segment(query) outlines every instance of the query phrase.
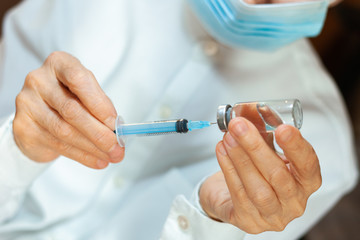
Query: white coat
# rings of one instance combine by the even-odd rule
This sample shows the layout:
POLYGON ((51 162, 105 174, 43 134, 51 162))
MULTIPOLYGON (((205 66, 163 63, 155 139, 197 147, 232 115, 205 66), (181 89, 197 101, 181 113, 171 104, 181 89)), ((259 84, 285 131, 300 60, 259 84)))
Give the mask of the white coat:
POLYGON ((342 99, 333 81, 324 69, 307 40, 300 40, 275 52, 264 53, 242 49, 231 49, 216 42, 204 31, 183 0, 101 0, 26 0, 9 12, 6 18, 0 52, 0 235, 0 239, 36 240, 49 239, 122 239, 126 240, 163 239, 267 239, 286 240, 299 238, 335 204, 346 193, 355 185, 357 176, 351 129, 342 99), (222 134, 216 127, 183 135, 171 135, 135 138, 127 148, 124 161, 119 164, 113 164, 105 170, 92 170, 62 156, 51 164, 39 164, 28 159, 17 148, 12 136, 12 120, 15 112, 14 101, 22 86, 26 75, 31 71, 39 67, 50 53, 59 50, 72 54, 94 73, 102 87, 126 122, 136 122, 180 118, 215 121, 217 105, 245 101, 290 98, 299 98, 304 108, 304 122, 301 132, 313 146, 319 156, 323 180, 323 186, 310 198, 304 215, 290 223, 283 232, 268 232, 257 235, 250 235, 231 225, 211 220, 199 211, 196 198, 197 184, 205 177, 219 169, 215 155, 215 145, 222 138, 222 134), (195 197, 190 199, 192 192, 195 197))

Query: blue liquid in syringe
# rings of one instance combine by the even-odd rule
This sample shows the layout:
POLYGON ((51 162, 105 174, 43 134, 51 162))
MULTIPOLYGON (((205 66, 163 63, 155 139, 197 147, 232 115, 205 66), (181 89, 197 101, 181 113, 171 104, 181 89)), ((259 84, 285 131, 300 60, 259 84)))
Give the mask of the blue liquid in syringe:
POLYGON ((195 130, 198 129, 202 129, 208 127, 209 127, 213 124, 211 122, 207 121, 192 121, 190 120, 188 124, 188 127, 189 131, 195 130))

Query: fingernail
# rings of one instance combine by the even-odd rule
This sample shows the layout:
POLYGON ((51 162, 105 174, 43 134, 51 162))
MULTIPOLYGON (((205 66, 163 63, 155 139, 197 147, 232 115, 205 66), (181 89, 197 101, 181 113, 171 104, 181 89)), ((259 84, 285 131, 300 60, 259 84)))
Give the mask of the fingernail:
POLYGON ((110 158, 114 160, 118 160, 122 158, 123 154, 123 148, 121 147, 116 143, 111 149, 109 152, 109 154, 110 158))
POLYGON ((280 135, 281 141, 286 142, 287 142, 291 139, 292 135, 292 132, 290 128, 284 128, 286 129, 282 129, 280 132, 280 135))
POLYGON ((231 147, 234 148, 238 146, 238 143, 237 142, 229 132, 227 134, 226 132, 225 139, 226 143, 231 147))
POLYGON ((239 136, 243 136, 247 133, 248 129, 247 123, 242 119, 239 119, 236 123, 235 130, 235 134, 237 134, 239 136))
POLYGON ((102 169, 106 167, 107 167, 108 163, 107 161, 101 160, 97 160, 97 164, 98 168, 102 169))
POLYGON ((224 147, 223 143, 220 143, 218 149, 221 155, 226 156, 227 154, 227 153, 224 147))

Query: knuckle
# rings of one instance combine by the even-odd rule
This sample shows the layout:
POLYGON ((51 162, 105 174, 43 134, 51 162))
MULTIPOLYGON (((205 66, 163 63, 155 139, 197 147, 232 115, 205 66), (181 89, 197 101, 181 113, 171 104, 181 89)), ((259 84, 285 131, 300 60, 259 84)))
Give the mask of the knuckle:
POLYGON ((279 219, 276 221, 275 222, 275 226, 273 226, 273 230, 279 232, 283 231, 287 225, 287 224, 282 221, 279 219))
POLYGON ((79 162, 83 164, 88 164, 90 159, 90 155, 87 153, 83 151, 81 151, 78 156, 76 160, 79 162))
POLYGON ((90 145, 92 146, 90 146, 85 150, 89 153, 95 155, 93 156, 97 156, 101 158, 100 159, 108 161, 112 161, 111 160, 108 155, 99 150, 97 147, 92 144, 90 145))
POLYGON ((58 59, 62 58, 65 53, 60 51, 55 51, 51 53, 50 53, 45 61, 47 63, 52 63, 58 61, 58 59))
POLYGON ((230 165, 229 166, 225 166, 223 167, 223 171, 225 175, 234 176, 238 175, 236 170, 234 166, 230 165))
POLYGON ((311 173, 318 169, 319 167, 318 161, 317 158, 313 159, 315 158, 308 157, 305 161, 304 165, 302 167, 303 171, 307 173, 311 173))
POLYGON ((264 207, 270 206, 273 202, 274 200, 273 195, 271 191, 272 190, 266 189, 265 188, 263 189, 255 192, 255 193, 253 197, 253 200, 256 204, 261 206, 264 207))
POLYGON ((89 153, 83 151, 81 152, 80 152, 78 156, 77 156, 75 160, 80 163, 84 165, 85 166, 95 169, 99 169, 95 160, 89 153))
POLYGON ((91 74, 88 70, 80 68, 81 67, 69 67, 67 70, 67 85, 71 88, 73 89, 78 87, 81 86, 86 85, 90 78, 91 78, 91 74))
POLYGON ((322 179, 321 174, 318 174, 314 181, 314 187, 313 189, 314 193, 316 191, 321 187, 322 183, 322 179))
POLYGON ((253 235, 259 234, 263 232, 264 232, 264 231, 257 227, 255 227, 251 226, 251 227, 246 228, 246 232, 249 234, 255 234, 253 235))
POLYGON ((281 184, 282 185, 287 183, 289 178, 289 174, 288 170, 284 167, 278 167, 274 169, 273 170, 269 175, 269 183, 274 186, 277 185, 281 184))
POLYGON ((58 152, 64 154, 70 152, 70 151, 72 148, 72 146, 68 144, 64 143, 60 141, 55 140, 54 143, 53 141, 54 146, 58 152))
POLYGON ((15 116, 15 117, 13 121, 13 130, 20 133, 21 133, 25 132, 23 131, 25 127, 25 123, 24 125, 22 120, 20 120, 20 117, 16 115, 15 116))
POLYGON ((95 146, 99 146, 99 148, 100 148, 106 151, 106 152, 110 151, 111 147, 116 143, 113 140, 113 135, 108 133, 108 131, 97 131, 94 136, 94 142, 95 146))
POLYGON ((95 78, 95 76, 91 70, 86 69, 85 72, 86 72, 88 77, 95 78))
POLYGON ((292 208, 292 213, 293 219, 296 218, 297 218, 303 215, 305 211, 306 206, 305 205, 307 204, 302 203, 299 201, 297 201, 292 208))
POLYGON ((26 94, 23 93, 25 92, 20 92, 16 97, 15 101, 16 107, 16 109, 20 109, 23 106, 27 104, 28 100, 26 94))
POLYGON ((309 196, 313 193, 315 192, 321 187, 322 183, 322 178, 320 173, 318 173, 314 175, 316 176, 312 176, 308 181, 302 183, 306 194, 309 196))
POLYGON ((26 78, 25 79, 25 86, 35 89, 41 86, 41 78, 39 77, 38 70, 34 70, 27 74, 26 78))
POLYGON ((266 228, 259 227, 257 224, 253 223, 250 222, 250 223, 246 225, 244 229, 247 233, 252 234, 258 234, 262 233, 266 231, 266 228))
POLYGON ((62 51, 55 51, 51 53, 50 53, 44 62, 44 66, 45 65, 51 68, 51 69, 55 67, 59 62, 64 61, 62 60, 72 55, 62 51))
POLYGON ((98 114, 102 119, 100 120, 104 120, 104 123, 108 122, 113 119, 117 117, 116 111, 111 101, 106 95, 101 92, 98 95, 98 101, 92 105, 92 110, 98 114))
POLYGON ((22 122, 15 119, 14 118, 13 125, 13 130, 14 138, 17 139, 17 144, 21 144, 18 146, 20 147, 26 152, 27 152, 32 149, 36 141, 34 140, 33 135, 31 131, 26 131, 26 127, 24 123, 22 122))
POLYGON ((254 137, 252 136, 250 136, 248 140, 249 144, 250 143, 248 147, 248 150, 251 152, 260 152, 262 150, 262 146, 261 142, 255 139, 252 140, 250 139, 254 137))
POLYGON ((57 138, 53 137, 52 137, 48 139, 47 140, 47 145, 49 148, 50 149, 58 153, 59 154, 63 154, 63 152, 61 150, 62 147, 60 142, 57 138))
POLYGON ((281 187, 281 190, 284 195, 283 196, 284 198, 289 199, 296 197, 298 194, 298 189, 296 185, 287 168, 285 167, 280 167, 278 168, 277 168, 271 173, 269 177, 269 181, 270 185, 275 186, 281 187))
POLYGON ((245 188, 243 184, 238 184, 238 185, 234 187, 234 189, 236 196, 238 200, 245 200, 246 198, 246 194, 243 194, 246 192, 245 188))
POLYGON ((70 126, 60 121, 54 121, 51 127, 52 127, 53 131, 58 138, 63 139, 69 139, 72 135, 72 130, 70 126))
POLYGON ((92 105, 91 108, 94 112, 102 114, 100 113, 106 113, 110 112, 108 110, 109 108, 105 101, 103 99, 99 98, 97 102, 92 105))
POLYGON ((244 168, 248 168, 253 166, 253 163, 251 159, 247 156, 241 156, 241 157, 237 159, 237 163, 239 166, 240 167, 244 168))
POLYGON ((18 119, 20 118, 16 116, 13 121, 13 133, 15 138, 21 140, 21 142, 32 142, 27 140, 31 139, 31 135, 32 131, 28 131, 26 122, 22 119, 18 119))
POLYGON ((66 100, 65 100, 60 107, 60 109, 59 110, 61 115, 66 119, 70 120, 74 120, 79 117, 81 110, 80 104, 79 104, 77 100, 70 98, 66 100))
POLYGON ((18 137, 16 138, 21 138, 22 142, 24 143, 28 143, 30 144, 24 144, 24 146, 27 145, 32 145, 31 143, 35 141, 33 140, 38 138, 38 134, 32 130, 28 130, 33 128, 28 126, 30 125, 26 118, 18 117, 20 116, 16 115, 13 121, 13 133, 18 137))
POLYGON ((265 220, 267 227, 266 226, 266 231, 274 231, 279 232, 284 230, 287 225, 288 222, 285 221, 282 216, 278 215, 274 215, 272 216, 266 220, 265 220))

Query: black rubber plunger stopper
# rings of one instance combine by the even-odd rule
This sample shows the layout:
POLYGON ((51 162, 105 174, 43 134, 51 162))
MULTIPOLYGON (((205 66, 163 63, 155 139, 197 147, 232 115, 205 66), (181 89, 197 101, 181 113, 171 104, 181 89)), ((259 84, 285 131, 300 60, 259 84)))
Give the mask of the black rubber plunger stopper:
POLYGON ((176 126, 176 132, 181 133, 187 133, 189 130, 187 124, 188 124, 188 120, 186 119, 179 119, 178 121, 177 119, 176 126))

